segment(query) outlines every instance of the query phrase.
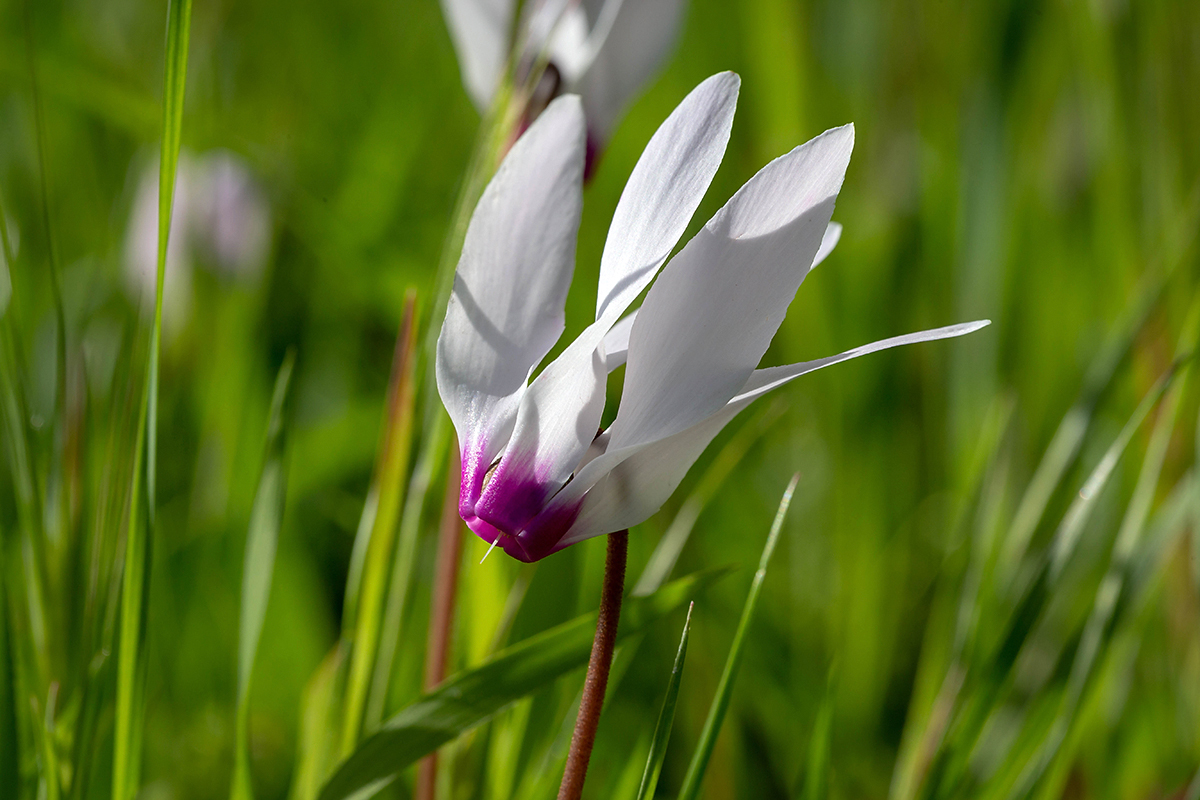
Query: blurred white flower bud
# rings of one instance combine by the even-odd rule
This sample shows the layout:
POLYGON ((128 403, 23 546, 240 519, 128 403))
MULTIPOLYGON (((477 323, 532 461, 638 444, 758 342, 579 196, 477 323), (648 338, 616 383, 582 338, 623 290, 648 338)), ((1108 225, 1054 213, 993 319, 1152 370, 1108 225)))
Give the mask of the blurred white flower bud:
MULTIPOLYGON (((245 163, 228 151, 216 151, 199 156, 180 154, 163 286, 164 322, 169 328, 181 323, 190 313, 192 265, 197 262, 234 281, 253 282, 259 277, 269 255, 271 226, 269 205, 245 163)), ((125 249, 126 278, 130 290, 146 307, 153 307, 157 267, 158 229, 158 163, 155 159, 144 166, 131 209, 125 249)))
MULTIPOLYGON (((143 167, 131 208, 125 246, 125 263, 126 283, 131 295, 147 309, 153 309, 156 295, 159 209, 159 161, 153 158, 143 167)), ((178 163, 170 234, 168 242, 163 291, 163 312, 166 325, 171 326, 185 318, 190 306, 191 285, 191 257, 187 239, 192 163, 188 156, 181 154, 178 163)))

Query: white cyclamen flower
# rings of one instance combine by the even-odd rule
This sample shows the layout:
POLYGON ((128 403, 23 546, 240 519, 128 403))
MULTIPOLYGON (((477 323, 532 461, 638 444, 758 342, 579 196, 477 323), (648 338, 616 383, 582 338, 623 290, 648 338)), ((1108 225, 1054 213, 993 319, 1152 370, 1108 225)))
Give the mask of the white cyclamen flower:
POLYGON ((569 92, 580 94, 588 123, 589 144, 594 150, 607 140, 623 108, 659 67, 678 34, 685 0, 529 0, 520 26, 515 26, 516 0, 442 0, 443 9, 459 60, 465 88, 481 113, 489 107, 514 48, 513 35, 523 52, 518 56, 525 67, 543 53, 547 59, 548 95, 569 92))
POLYGON ((841 228, 830 221, 855 136, 850 125, 828 131, 765 166, 668 262, 721 161, 732 123, 740 79, 728 72, 703 81, 674 111, 646 145, 617 205, 600 262, 596 320, 534 378, 528 379, 564 330, 564 312, 581 212, 586 123, 578 97, 558 98, 516 143, 485 191, 471 219, 437 350, 437 383, 460 440, 462 471, 460 514, 475 533, 522 561, 536 560, 576 542, 638 524, 660 508, 717 432, 754 399, 806 372, 888 347, 967 334, 988 322, 974 322, 899 336, 818 360, 756 370, 804 276, 833 248, 841 228), (608 374, 627 362, 620 408, 612 425, 598 434, 608 374), (621 317, 653 280, 639 310, 621 317))
MULTIPOLYGON (((178 325, 190 309, 192 259, 199 255, 201 263, 230 278, 253 282, 261 272, 269 253, 271 228, 270 207, 249 169, 239 158, 222 150, 195 157, 182 153, 178 162, 164 280, 164 317, 169 325, 178 325)), ((125 245, 125 264, 129 289, 150 307, 154 304, 157 273, 159 194, 159 166, 157 158, 144 166, 132 205, 125 245)))

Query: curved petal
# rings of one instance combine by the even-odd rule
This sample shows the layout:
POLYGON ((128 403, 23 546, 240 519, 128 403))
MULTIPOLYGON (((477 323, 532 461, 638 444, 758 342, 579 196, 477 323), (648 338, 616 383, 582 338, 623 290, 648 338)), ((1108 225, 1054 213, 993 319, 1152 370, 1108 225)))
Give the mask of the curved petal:
POLYGON ((635 310, 619 320, 608 332, 603 339, 606 370, 610 373, 626 362, 630 336, 638 311, 635 310))
POLYGON ((555 548, 560 549, 576 542, 638 524, 653 515, 670 496, 698 457, 725 425, 754 400, 804 374, 864 355, 908 344, 962 336, 986 326, 990 321, 982 320, 902 335, 861 346, 830 357, 785 366, 756 370, 738 393, 721 409, 690 428, 650 444, 626 448, 623 452, 610 449, 580 470, 580 474, 553 502, 546 512, 547 516, 562 519, 569 510, 574 522, 555 548))
POLYGON ((651 281, 679 240, 718 169, 731 131, 740 82, 736 73, 726 72, 709 77, 688 95, 654 134, 632 172, 616 208, 601 258, 596 319, 611 313, 610 326, 651 281))
POLYGON ((661 439, 688 428, 721 409, 739 390, 761 359, 786 314, 787 308, 814 260, 828 225, 853 147, 852 125, 826 132, 766 166, 738 192, 663 270, 641 307, 631 334, 621 408, 612 426, 612 449, 661 439))
POLYGON ((463 454, 463 498, 477 498, 485 472, 505 445, 529 374, 559 338, 564 325, 564 306, 573 268, 575 245, 581 210, 585 125, 578 97, 568 96, 555 100, 514 146, 483 193, 470 222, 438 343, 436 373, 439 392, 457 430, 463 454))
POLYGON ((813 269, 825 260, 832 252, 840 240, 843 228, 841 224, 834 222, 830 222, 823 235, 820 245, 809 269, 813 269))
POLYGON ((472 101, 481 113, 488 109, 506 64, 510 47, 509 37, 515 10, 515 0, 441 0, 442 8, 458 58, 465 88, 472 101))
POLYGON ((598 140, 607 141, 617 120, 627 104, 659 68, 672 48, 681 26, 685 0, 608 0, 596 16, 592 36, 594 52, 589 66, 579 82, 591 131, 598 140))

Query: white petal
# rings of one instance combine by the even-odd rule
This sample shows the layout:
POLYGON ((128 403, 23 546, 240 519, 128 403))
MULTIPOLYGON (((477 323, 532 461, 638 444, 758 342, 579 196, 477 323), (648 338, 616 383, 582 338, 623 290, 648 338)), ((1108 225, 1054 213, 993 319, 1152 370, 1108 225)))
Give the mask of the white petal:
POLYGON ((606 369, 610 373, 626 362, 631 331, 638 312, 635 310, 618 321, 606 334, 603 341, 606 369))
POLYGON ((509 39, 515 7, 515 0, 441 0, 443 11, 459 61, 465 87, 469 96, 481 113, 487 110, 505 67, 510 49, 509 39))
POLYGON ((571 277, 582 201, 582 174, 586 127, 578 97, 568 95, 555 101, 514 145, 480 199, 470 223, 438 343, 437 378, 439 391, 454 423, 466 456, 470 444, 481 444, 485 451, 478 456, 486 461, 495 457, 506 441, 528 374, 559 338, 564 324, 564 304, 571 277))
POLYGON ((880 351, 915 343, 959 337, 983 328, 990 324, 990 320, 979 320, 901 335, 863 345, 835 355, 790 365, 755 370, 740 392, 729 402, 734 403, 752 400, 804 374, 835 364, 880 351))
POLYGON ((654 134, 631 174, 614 213, 601 260, 596 319, 608 314, 611 325, 654 277, 682 235, 718 168, 731 131, 740 80, 736 74, 727 71, 706 79, 686 97, 654 134))
POLYGON ((638 524, 656 512, 674 491, 694 462, 717 434, 734 416, 759 397, 801 375, 856 357, 907 344, 961 336, 988 325, 989 321, 983 320, 903 335, 871 343, 833 356, 792 365, 756 370, 737 395, 718 411, 692 427, 651 444, 629 447, 620 452, 610 449, 587 464, 554 501, 555 507, 583 501, 579 514, 567 535, 560 541, 559 547, 638 524))
POLYGON ((817 252, 813 259, 810 270, 822 263, 834 249, 839 242, 842 232, 842 225, 835 222, 830 222, 826 229, 817 252))
POLYGON ((590 66, 580 82, 580 89, 593 134, 602 141, 607 140, 620 114, 628 103, 657 70, 672 48, 681 25, 684 0, 609 0, 594 18, 593 43, 594 52, 590 66))
POLYGON ((665 268, 644 301, 631 334, 621 408, 612 428, 612 448, 661 439, 688 428, 719 410, 738 392, 764 354, 822 243, 853 147, 853 128, 846 126, 825 133, 766 166, 738 192, 665 268))

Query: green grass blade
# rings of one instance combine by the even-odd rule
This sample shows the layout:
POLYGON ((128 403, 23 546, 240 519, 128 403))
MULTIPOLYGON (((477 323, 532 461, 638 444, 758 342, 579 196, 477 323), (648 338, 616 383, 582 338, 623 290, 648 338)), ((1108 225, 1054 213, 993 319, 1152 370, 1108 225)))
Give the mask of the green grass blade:
MULTIPOLYGON (((500 651, 476 668, 458 674, 387 721, 377 732, 365 739, 355 752, 341 765, 322 790, 319 800, 341 800, 380 780, 389 777, 464 732, 480 724, 511 703, 541 689, 555 679, 587 664, 594 636, 596 613, 589 613, 500 651)), ((617 640, 644 630, 649 624, 680 607, 727 570, 709 570, 674 581, 650 596, 626 599, 617 640)))
POLYGON ((637 800, 650 800, 654 796, 670 736, 688 643, 691 619, 694 604, 690 603, 680 643, 672 670, 661 710, 654 731, 649 752, 637 796, 637 800))
POLYGON ((378 645, 398 522, 404 502, 412 438, 415 392, 416 317, 415 295, 410 292, 406 300, 404 313, 394 353, 387 415, 372 492, 376 500, 372 507, 373 520, 369 530, 369 540, 365 546, 360 592, 354 603, 353 633, 342 737, 342 752, 345 756, 353 750, 363 729, 364 714, 374 674, 378 645))
POLYGON ((158 375, 158 357, 161 339, 163 287, 180 144, 192 0, 169 0, 167 17, 162 138, 160 165, 157 272, 155 310, 145 390, 140 413, 125 545, 118 638, 118 656, 112 780, 112 800, 128 800, 134 795, 138 782, 141 737, 140 700, 143 690, 145 666, 144 642, 151 542, 154 522, 158 375), (144 501, 141 483, 143 462, 145 466, 144 501))
POLYGON ((745 423, 720 451, 677 512, 649 559, 632 591, 634 596, 654 592, 668 578, 689 538, 700 514, 747 452, 783 414, 787 404, 780 401, 762 408, 750 421, 745 423))
POLYGON ((1021 589, 1018 599, 990 655, 982 658, 973 666, 965 701, 952 722, 946 744, 930 771, 930 781, 926 786, 925 797, 943 796, 945 787, 956 785, 963 778, 968 758, 1000 696, 1000 690, 1007 682, 1030 633, 1039 619, 1064 568, 1072 555, 1103 490, 1136 431, 1163 395, 1176 373, 1174 367, 1156 382, 1092 471, 1067 511, 1052 539, 1048 551, 1041 559, 1032 576, 1021 589))
POLYGON ((1161 398, 1175 375, 1173 371, 1160 378, 1141 402, 1116 439, 1112 443, 1090 475, 1069 508, 1051 544, 1049 568, 1049 577, 1052 583, 1058 578, 1074 550, 1099 496, 1136 431, 1161 398))
POLYGON ((294 364, 294 352, 289 351, 277 377, 269 417, 264 462, 249 523, 242 580, 242 601, 239 636, 235 758, 231 796, 234 800, 251 800, 253 796, 249 759, 249 702, 252 672, 266 612, 274 569, 277 544, 286 502, 286 473, 284 408, 294 364))
MULTIPOLYGON (((1142 538, 1175 426, 1190 367, 1185 364, 1167 393, 1152 433, 1134 491, 1119 529, 1105 574, 1100 582, 1073 661, 1058 712, 1035 757, 1029 760, 1010 796, 1014 798, 1029 798, 1045 777, 1062 750, 1069 734, 1077 725, 1082 701, 1095 673, 1094 666, 1109 643, 1110 625, 1123 589, 1130 562, 1142 538)), ((1176 354, 1182 359, 1194 349, 1200 320, 1200 305, 1194 303, 1176 354)))
POLYGON ((829 796, 832 726, 834 710, 834 678, 836 674, 836 666, 830 669, 826 691, 817 712, 807 759, 805 778, 802 797, 806 800, 824 800, 829 796))
POLYGON ((340 732, 340 700, 345 677, 345 648, 340 642, 329 652, 308 682, 301 697, 297 760, 289 796, 290 800, 314 800, 337 760, 338 736, 340 732))
POLYGON ((1024 555, 1057 487, 1079 453, 1099 399, 1111 382, 1120 364, 1132 346, 1164 288, 1164 278, 1148 278, 1089 366, 1080 395, 1060 423, 1021 500, 1003 545, 1002 561, 1013 571, 1024 555))
POLYGON ((694 800, 698 797, 703 777, 715 746, 717 736, 730 702, 733 686, 743 654, 749 627, 755 613, 757 602, 770 560, 776 546, 789 505, 799 478, 797 473, 792 478, 782 497, 747 598, 715 696, 679 795, 679 800, 694 800))

